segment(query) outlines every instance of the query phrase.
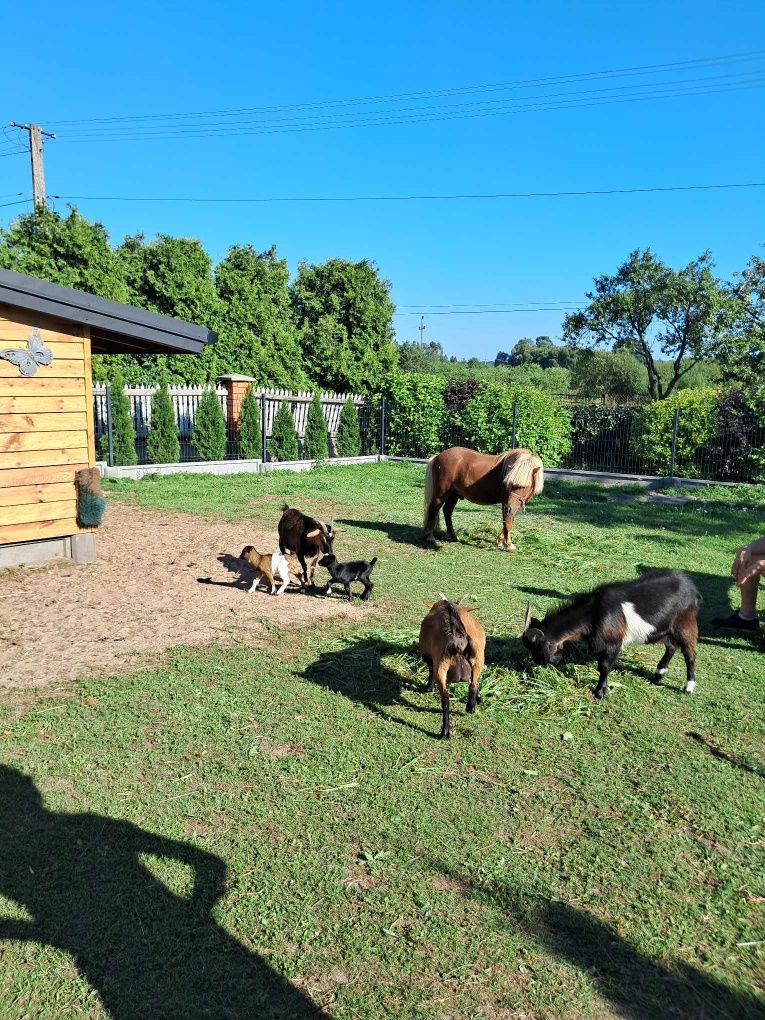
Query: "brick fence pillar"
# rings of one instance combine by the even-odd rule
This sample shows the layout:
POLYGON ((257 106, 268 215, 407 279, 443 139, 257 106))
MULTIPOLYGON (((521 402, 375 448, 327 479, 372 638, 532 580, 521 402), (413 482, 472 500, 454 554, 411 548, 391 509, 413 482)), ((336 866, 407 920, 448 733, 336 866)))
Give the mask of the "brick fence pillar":
POLYGON ((255 378, 235 374, 218 377, 218 382, 227 390, 226 405, 228 423, 233 426, 238 425, 241 405, 243 399, 249 387, 256 382, 255 378))

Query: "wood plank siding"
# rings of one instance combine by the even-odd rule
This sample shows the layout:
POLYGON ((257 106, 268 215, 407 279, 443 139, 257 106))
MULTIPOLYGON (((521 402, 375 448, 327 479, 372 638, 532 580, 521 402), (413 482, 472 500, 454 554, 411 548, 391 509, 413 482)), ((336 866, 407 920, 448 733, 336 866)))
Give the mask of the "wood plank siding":
POLYGON ((0 359, 0 544, 58 537, 78 533, 74 479, 77 469, 95 464, 92 397, 90 340, 88 327, 0 304, 0 348, 26 347, 30 329, 36 326, 54 358, 49 366, 39 366, 33 377, 23 377, 16 366, 0 359))

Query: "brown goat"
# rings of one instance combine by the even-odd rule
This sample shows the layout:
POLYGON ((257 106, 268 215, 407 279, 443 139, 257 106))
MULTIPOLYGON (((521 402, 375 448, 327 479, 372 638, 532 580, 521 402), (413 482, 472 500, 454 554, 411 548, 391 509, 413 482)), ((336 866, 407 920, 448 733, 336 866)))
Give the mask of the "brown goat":
POLYGON ((433 605, 421 624, 419 638, 419 652, 429 667, 429 680, 426 691, 432 692, 438 683, 442 708, 442 725, 440 740, 451 736, 449 707, 450 709, 449 683, 460 682, 470 683, 465 711, 472 714, 481 700, 478 690, 479 677, 484 665, 486 637, 484 629, 469 609, 461 607, 462 598, 458 603, 449 602, 442 594, 440 600, 433 605))

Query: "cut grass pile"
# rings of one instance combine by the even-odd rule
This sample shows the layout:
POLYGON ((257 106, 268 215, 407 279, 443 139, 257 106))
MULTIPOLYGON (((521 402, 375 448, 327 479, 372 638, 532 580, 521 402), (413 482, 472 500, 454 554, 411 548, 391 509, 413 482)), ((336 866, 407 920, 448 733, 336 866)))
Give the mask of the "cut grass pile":
POLYGON ((454 520, 467 544, 425 551, 416 544, 421 517, 422 468, 387 464, 290 474, 227 477, 179 476, 106 486, 111 496, 141 505, 275 524, 283 501, 336 518, 338 556, 379 555, 372 613, 364 628, 325 623, 293 633, 275 628, 269 648, 176 649, 161 668, 83 683, 65 700, 7 707, 1 729, 0 838, 0 938, 0 1014, 5 1018, 271 1017, 424 1018, 751 1018, 762 1015, 765 897, 765 669, 760 638, 714 634, 703 622, 728 605, 731 550, 752 537, 752 516, 721 500, 685 506, 615 503, 612 490, 551 483, 516 525, 516 556, 494 549, 499 511, 459 504, 454 520), (579 656, 560 670, 531 668, 517 637, 528 598, 539 609, 606 578, 635 576, 641 565, 689 568, 704 596, 697 695, 682 697, 682 662, 674 662, 663 686, 646 679, 660 651, 645 647, 624 654, 603 705, 591 703, 594 668, 579 656), (439 743, 439 701, 422 692, 426 674, 414 651, 417 623, 438 592, 474 595, 489 635, 482 707, 468 718, 455 690, 452 742, 439 743))

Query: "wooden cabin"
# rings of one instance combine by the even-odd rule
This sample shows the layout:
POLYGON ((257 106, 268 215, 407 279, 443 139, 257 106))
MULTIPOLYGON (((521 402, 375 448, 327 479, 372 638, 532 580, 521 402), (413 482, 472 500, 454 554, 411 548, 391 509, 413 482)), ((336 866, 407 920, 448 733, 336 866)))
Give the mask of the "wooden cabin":
POLYGON ((79 469, 96 465, 91 366, 91 354, 199 354, 216 336, 206 328, 12 272, 0 268, 0 567, 27 564, 65 556, 83 562, 95 559, 95 536, 91 530, 78 527, 75 476, 79 469))

